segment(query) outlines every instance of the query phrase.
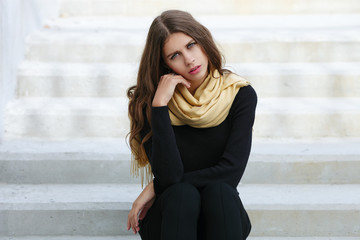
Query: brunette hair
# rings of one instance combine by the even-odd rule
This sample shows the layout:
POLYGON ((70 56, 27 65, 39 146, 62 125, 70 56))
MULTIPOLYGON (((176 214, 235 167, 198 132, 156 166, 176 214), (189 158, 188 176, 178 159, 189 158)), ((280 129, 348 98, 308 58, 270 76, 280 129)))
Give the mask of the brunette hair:
POLYGON ((129 100, 128 113, 131 121, 130 126, 129 138, 130 146, 136 166, 133 166, 133 173, 140 167, 147 166, 148 160, 143 145, 151 136, 151 130, 142 138, 140 136, 140 132, 143 128, 146 120, 150 125, 151 129, 151 107, 153 98, 161 76, 169 73, 169 69, 166 65, 162 55, 162 49, 169 35, 179 32, 183 33, 193 38, 204 50, 207 55, 210 64, 208 64, 210 72, 216 69, 222 75, 226 70, 222 68, 223 58, 215 43, 209 30, 197 21, 187 12, 176 10, 169 10, 164 12, 153 20, 148 33, 144 50, 140 62, 137 78, 137 84, 128 89, 127 94, 129 100))

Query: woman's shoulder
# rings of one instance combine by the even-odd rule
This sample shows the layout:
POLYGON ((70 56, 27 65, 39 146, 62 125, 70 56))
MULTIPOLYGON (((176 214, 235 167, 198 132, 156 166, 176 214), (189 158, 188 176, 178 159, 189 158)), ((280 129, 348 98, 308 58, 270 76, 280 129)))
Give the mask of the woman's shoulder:
POLYGON ((237 93, 235 97, 231 107, 230 112, 241 110, 244 107, 256 108, 257 102, 257 94, 255 90, 252 86, 253 85, 246 85, 248 86, 241 87, 237 93))
POLYGON ((252 100, 257 99, 257 95, 255 90, 252 86, 251 84, 248 85, 240 88, 235 98, 245 98, 249 100, 252 100))

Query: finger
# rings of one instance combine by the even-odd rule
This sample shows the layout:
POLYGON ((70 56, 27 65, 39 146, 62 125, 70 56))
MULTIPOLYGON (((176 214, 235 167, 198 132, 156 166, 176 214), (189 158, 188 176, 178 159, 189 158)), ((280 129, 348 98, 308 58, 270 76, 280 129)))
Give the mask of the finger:
POLYGON ((176 85, 179 84, 181 84, 188 88, 191 86, 191 83, 182 77, 178 78, 176 80, 176 85))
POLYGON ((134 226, 133 229, 133 233, 135 234, 139 231, 139 227, 138 226, 134 226))
POLYGON ((134 234, 136 234, 136 227, 133 221, 132 225, 132 229, 134 234))
POLYGON ((133 212, 132 210, 129 214, 128 219, 128 224, 127 225, 129 231, 131 227, 132 230, 133 228, 133 213, 131 212, 133 212))
POLYGON ((175 79, 180 77, 181 78, 183 77, 181 75, 177 75, 172 73, 173 74, 168 74, 161 76, 160 80, 163 79, 175 79))
POLYGON ((136 234, 138 226, 137 214, 135 214, 134 216, 133 214, 132 221, 132 227, 134 234, 136 234))
POLYGON ((190 82, 186 80, 183 76, 179 75, 175 75, 167 74, 168 75, 163 75, 160 80, 160 82, 164 83, 168 81, 168 80, 172 82, 176 85, 180 83, 181 83, 187 87, 190 87, 190 82))
POLYGON ((127 230, 129 231, 132 226, 131 225, 132 219, 131 221, 132 215, 132 211, 130 211, 129 215, 128 213, 127 226, 127 230))
POLYGON ((186 87, 189 88, 191 87, 191 83, 188 81, 184 79, 181 83, 186 87))
POLYGON ((182 83, 182 82, 186 83, 184 82, 191 83, 185 79, 182 75, 171 75, 166 77, 167 78, 168 78, 172 80, 174 80, 178 83, 182 83))

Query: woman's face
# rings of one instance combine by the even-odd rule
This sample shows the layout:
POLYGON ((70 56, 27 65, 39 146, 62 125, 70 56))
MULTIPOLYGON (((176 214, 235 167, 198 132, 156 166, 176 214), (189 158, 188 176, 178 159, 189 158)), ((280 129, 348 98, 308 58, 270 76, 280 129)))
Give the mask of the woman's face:
POLYGON ((175 73, 181 75, 186 79, 192 83, 192 87, 199 86, 208 74, 208 58, 205 52, 201 46, 191 37, 183 33, 180 32, 169 35, 165 42, 163 49, 163 58, 168 67, 172 69, 175 73))

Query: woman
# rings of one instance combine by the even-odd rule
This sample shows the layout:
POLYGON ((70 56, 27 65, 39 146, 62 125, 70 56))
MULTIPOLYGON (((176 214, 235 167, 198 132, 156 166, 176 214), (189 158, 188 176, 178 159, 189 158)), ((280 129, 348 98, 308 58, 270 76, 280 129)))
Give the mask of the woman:
POLYGON ((137 174, 141 173, 143 179, 144 173, 153 178, 135 201, 129 214, 127 227, 135 233, 139 232, 142 239, 170 240, 179 239, 193 240, 198 239, 246 239, 251 229, 250 221, 236 189, 245 169, 250 151, 253 125, 257 100, 256 93, 246 80, 222 68, 222 57, 208 29, 195 20, 189 13, 175 10, 164 12, 154 20, 149 30, 137 77, 137 85, 128 89, 129 105, 129 115, 131 120, 130 143, 133 156, 133 171, 137 174))

